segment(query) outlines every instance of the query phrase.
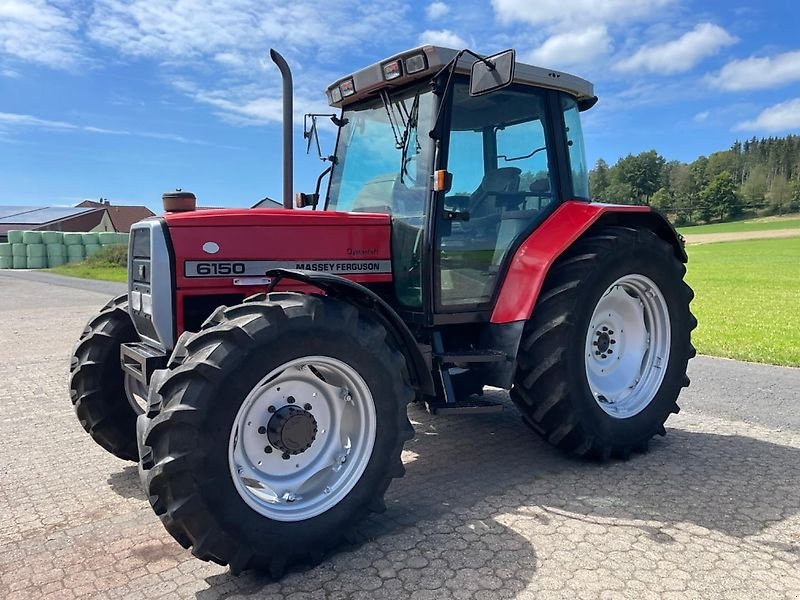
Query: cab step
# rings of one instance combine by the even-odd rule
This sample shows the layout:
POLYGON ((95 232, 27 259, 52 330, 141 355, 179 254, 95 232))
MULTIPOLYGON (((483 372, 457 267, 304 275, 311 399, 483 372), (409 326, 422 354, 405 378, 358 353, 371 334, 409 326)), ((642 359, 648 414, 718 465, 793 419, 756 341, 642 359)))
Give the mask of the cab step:
POLYGON ((491 363, 503 362, 509 359, 505 353, 491 350, 466 350, 464 351, 450 352, 434 353, 434 357, 444 366, 458 366, 468 364, 491 363))
POLYGON ((499 402, 495 402, 488 400, 473 398, 462 401, 454 402, 426 402, 426 407, 429 413, 442 416, 453 415, 476 414, 484 414, 499 413, 503 411, 503 404, 499 402))

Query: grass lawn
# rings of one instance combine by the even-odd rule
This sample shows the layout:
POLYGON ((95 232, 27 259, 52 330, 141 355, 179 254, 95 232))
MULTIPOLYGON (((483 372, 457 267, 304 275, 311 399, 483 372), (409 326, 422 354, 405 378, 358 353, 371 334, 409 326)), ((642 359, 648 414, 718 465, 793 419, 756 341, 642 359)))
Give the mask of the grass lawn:
POLYGON ((92 264, 84 262, 80 263, 73 263, 48 269, 49 272, 75 277, 108 281, 123 282, 127 282, 127 269, 124 267, 106 264, 92 264))
POLYGON ((678 228, 678 232, 685 235, 740 232, 761 231, 787 229, 795 229, 800 228, 800 216, 796 215, 785 217, 772 217, 753 219, 723 223, 678 228))
POLYGON ((693 332, 693 340, 699 352, 712 355, 782 365, 800 366, 800 238, 789 238, 708 244, 688 247, 689 259, 687 279, 696 295, 691 307, 699 322, 698 328, 693 332))

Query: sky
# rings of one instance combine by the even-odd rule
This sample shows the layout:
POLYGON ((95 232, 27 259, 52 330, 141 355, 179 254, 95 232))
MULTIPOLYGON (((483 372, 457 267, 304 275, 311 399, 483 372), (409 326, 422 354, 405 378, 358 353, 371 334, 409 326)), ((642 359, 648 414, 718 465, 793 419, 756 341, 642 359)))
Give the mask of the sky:
MULTIPOLYGON (((800 1, 770 0, 746 3, 735 0, 457 0, 413 2, 401 0, 350 0, 327 4, 305 0, 0 0, 0 205, 72 205, 84 199, 108 198, 114 204, 144 204, 158 210, 161 193, 178 187, 195 192, 201 206, 248 206, 265 196, 281 198, 281 92, 279 72, 267 56, 271 46, 286 56, 295 75, 295 191, 311 191, 323 165, 315 155, 305 156, 301 125, 304 112, 328 112, 323 89, 337 78, 409 48, 428 43, 489 53, 515 47, 518 61, 569 71, 592 81, 600 101, 583 116, 588 160, 592 165, 600 156, 610 163, 627 154, 655 149, 667 158, 686 161, 730 146, 736 139, 800 133, 800 1)), ((332 152, 333 138, 323 133, 323 151, 332 152)))

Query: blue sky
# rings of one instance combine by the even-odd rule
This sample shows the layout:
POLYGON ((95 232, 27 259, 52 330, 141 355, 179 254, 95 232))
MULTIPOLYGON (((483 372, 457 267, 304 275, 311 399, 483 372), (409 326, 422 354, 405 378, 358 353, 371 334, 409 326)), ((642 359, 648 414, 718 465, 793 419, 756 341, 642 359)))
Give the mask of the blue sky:
MULTIPOLYGON (((584 116, 588 158, 593 164, 600 156, 611 162, 628 153, 654 148, 669 159, 689 160, 728 147, 737 138, 800 133, 800 3, 788 0, 743 3, 713 0, 455 0, 428 2, 355 0, 326 4, 303 0, 0 0, 0 204, 70 205, 86 198, 108 197, 115 203, 142 203, 158 208, 161 192, 177 187, 194 191, 203 205, 245 206, 266 195, 280 198, 280 79, 266 52, 273 46, 286 56, 295 72, 297 123, 304 111, 326 111, 323 88, 339 76, 421 43, 468 47, 486 53, 514 46, 519 60, 571 71, 594 82, 601 102, 584 116)), ((296 190, 310 191, 322 166, 316 157, 305 157, 300 132, 297 128, 296 190)))

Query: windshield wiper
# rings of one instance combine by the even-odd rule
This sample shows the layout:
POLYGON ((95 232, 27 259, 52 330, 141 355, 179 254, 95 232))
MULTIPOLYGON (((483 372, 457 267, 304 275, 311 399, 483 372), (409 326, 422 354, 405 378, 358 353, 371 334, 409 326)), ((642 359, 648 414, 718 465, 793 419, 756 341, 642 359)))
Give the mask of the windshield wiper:
MULTIPOLYGON (((411 132, 417 128, 419 113, 419 91, 415 94, 410 111, 407 109, 404 101, 400 100, 393 103, 386 90, 380 90, 379 95, 382 101, 395 141, 395 146, 401 153, 400 183, 404 183, 404 176, 408 174, 408 155, 411 132)), ((421 145, 415 136, 415 153, 421 152, 421 145)))

